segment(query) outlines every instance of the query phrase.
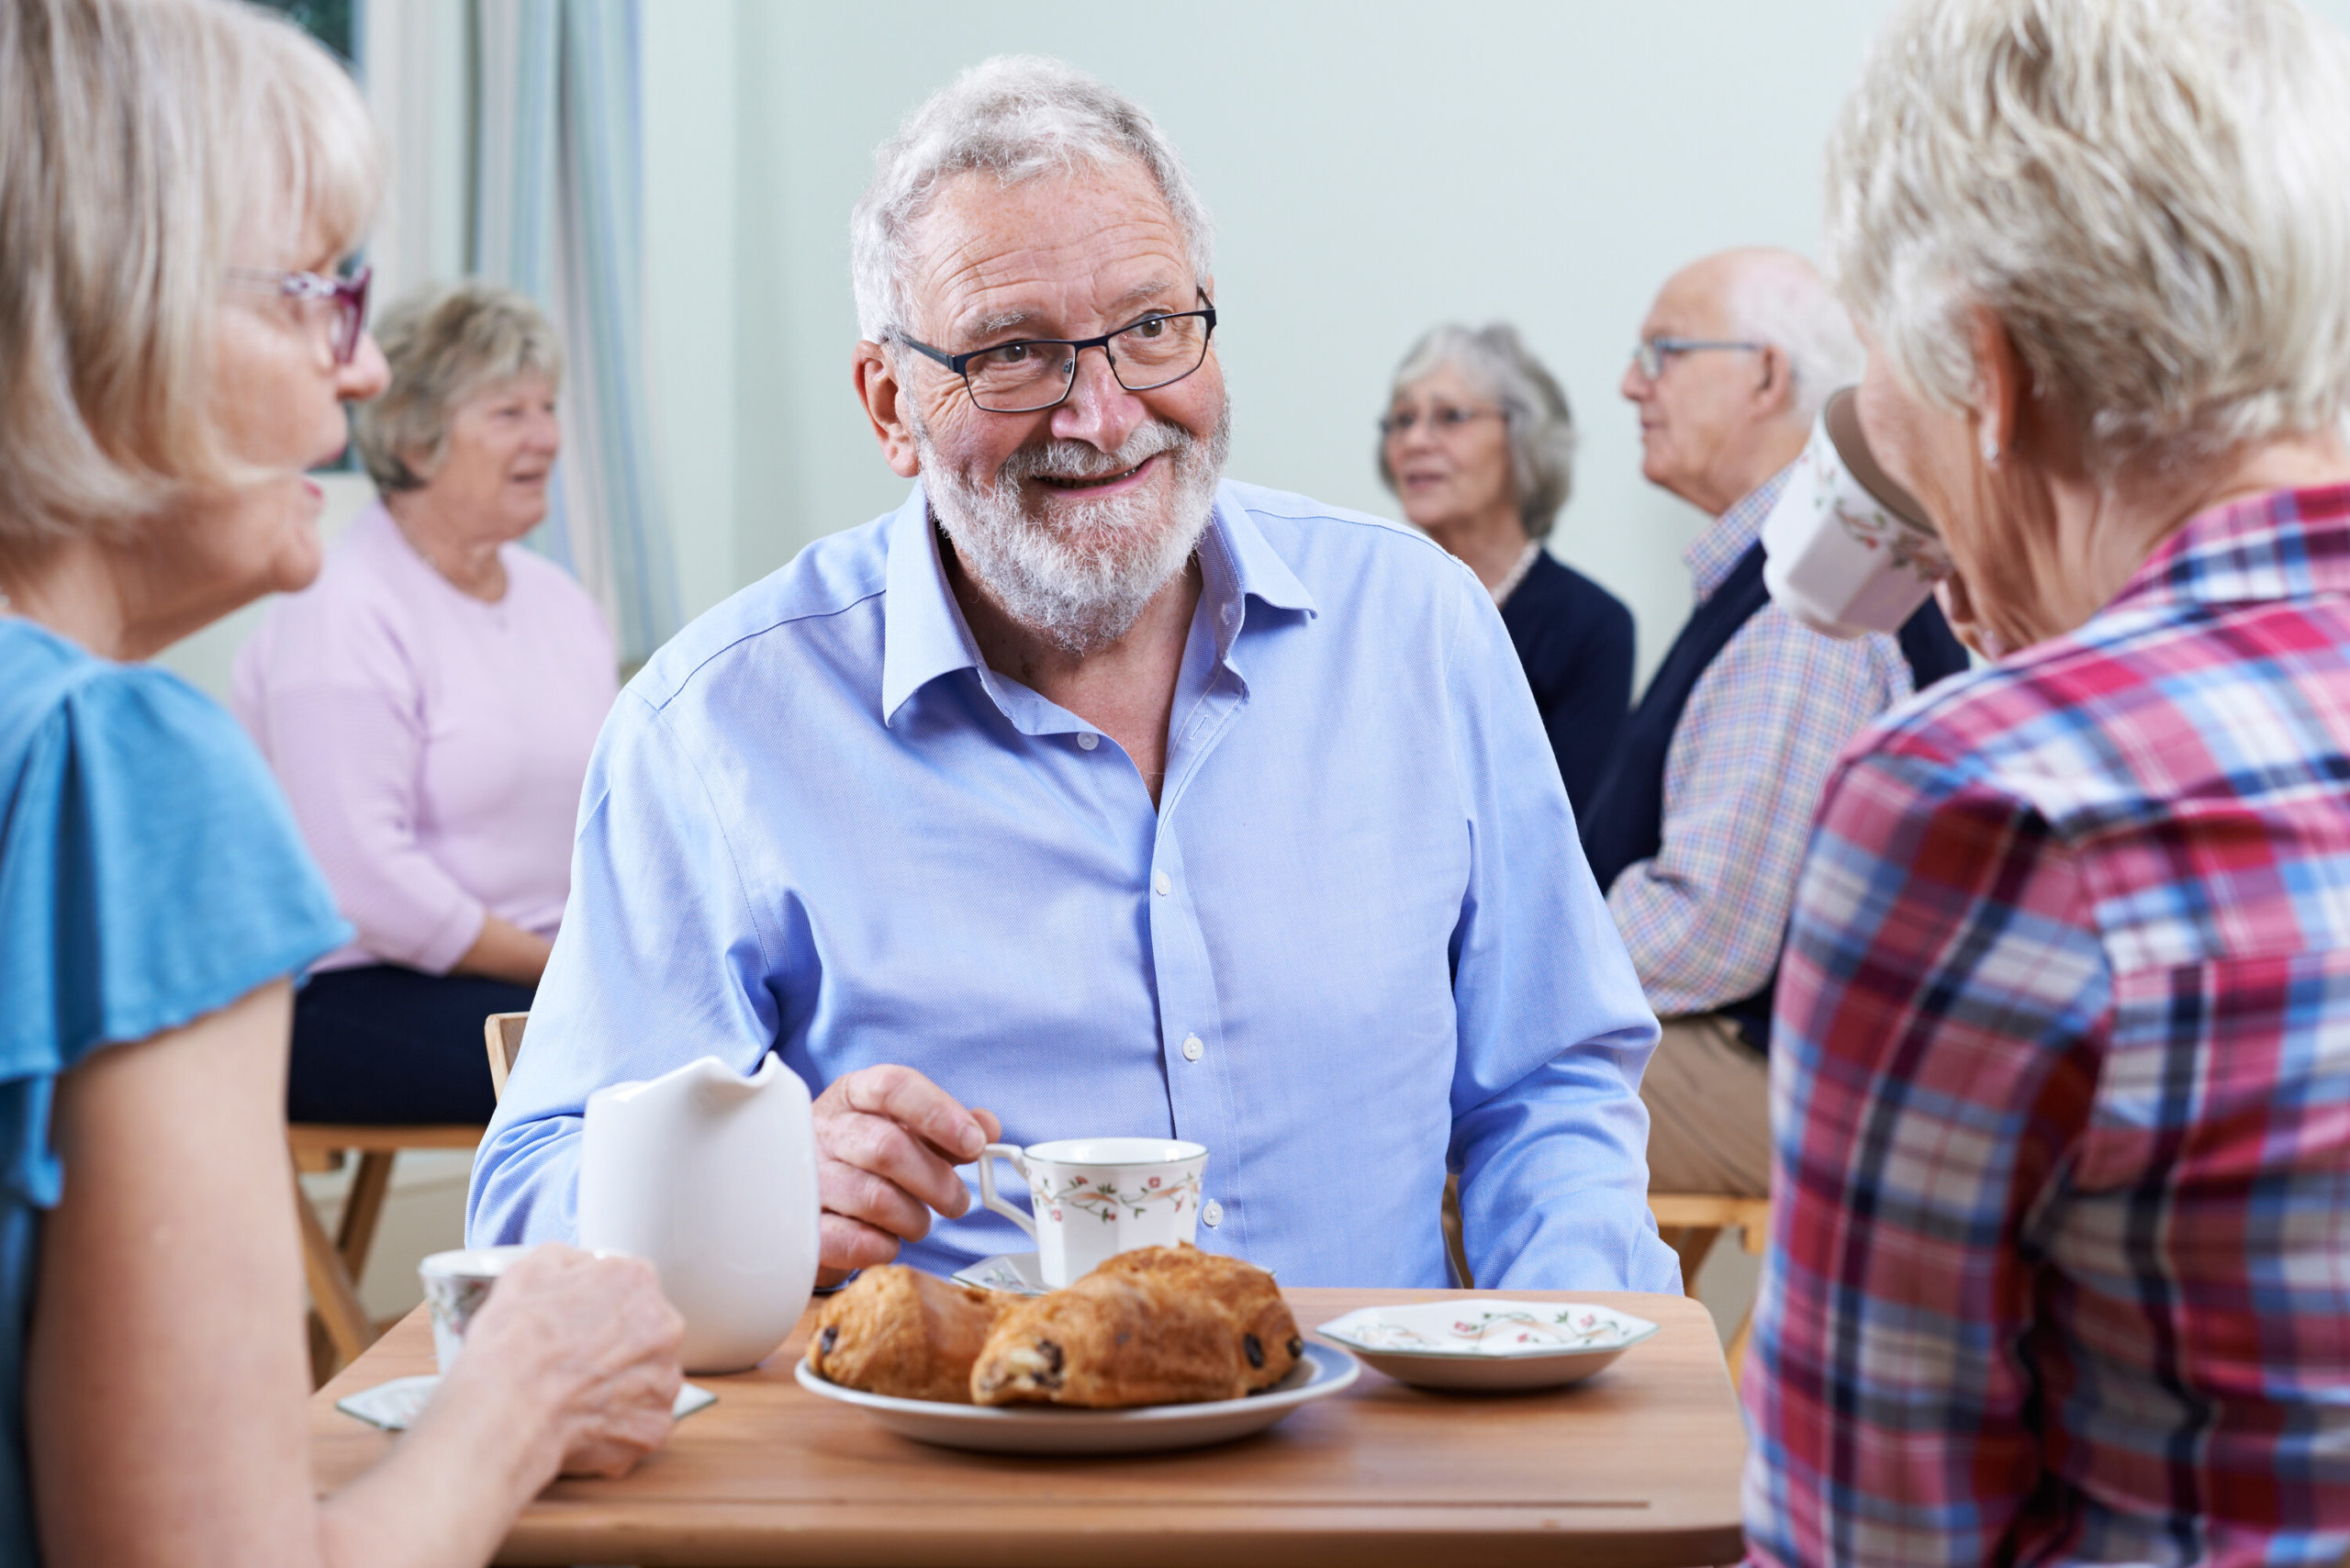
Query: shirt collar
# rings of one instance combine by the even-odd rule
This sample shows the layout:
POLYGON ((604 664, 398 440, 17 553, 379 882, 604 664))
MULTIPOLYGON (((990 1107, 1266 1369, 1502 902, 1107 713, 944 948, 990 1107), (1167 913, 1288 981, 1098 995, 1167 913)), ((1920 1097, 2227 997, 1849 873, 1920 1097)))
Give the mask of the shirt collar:
POLYGON ((1785 487, 1796 465, 1791 463, 1727 508, 1684 553, 1699 605, 1705 602, 1719 588, 1759 537, 1759 530, 1785 487))
MULTIPOLYGON (((919 480, 889 524, 880 716, 887 726, 912 694, 937 678, 966 667, 984 672, 984 663, 947 581, 924 493, 919 480)), ((1319 609, 1301 581, 1270 545, 1230 489, 1220 487, 1209 526, 1200 543, 1204 572, 1203 599, 1214 600, 1219 655, 1228 656, 1245 621, 1247 600, 1252 597, 1271 609, 1315 616, 1319 609)))
POLYGON ((889 523, 880 718, 889 726, 907 700, 928 682, 959 669, 983 667, 974 639, 947 583, 923 487, 918 479, 907 498, 889 523))
POLYGON ((2160 545, 2134 574, 2108 609, 2144 610, 2166 605, 2260 601, 2350 593, 2350 486, 2305 489, 2281 489, 2232 502, 2198 513, 2160 545))

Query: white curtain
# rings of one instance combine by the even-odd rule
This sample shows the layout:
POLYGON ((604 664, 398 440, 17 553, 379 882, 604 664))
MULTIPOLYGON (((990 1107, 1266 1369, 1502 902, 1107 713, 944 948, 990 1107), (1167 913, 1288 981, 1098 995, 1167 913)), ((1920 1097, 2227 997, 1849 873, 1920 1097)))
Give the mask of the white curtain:
POLYGON ((608 610, 626 664, 638 664, 677 630, 682 619, 675 561, 656 471, 645 385, 643 280, 641 106, 637 76, 639 7, 635 0, 475 0, 474 207, 467 269, 527 292, 547 308, 565 339, 566 372, 561 405, 565 451, 551 487, 550 516, 530 543, 570 569, 608 610))

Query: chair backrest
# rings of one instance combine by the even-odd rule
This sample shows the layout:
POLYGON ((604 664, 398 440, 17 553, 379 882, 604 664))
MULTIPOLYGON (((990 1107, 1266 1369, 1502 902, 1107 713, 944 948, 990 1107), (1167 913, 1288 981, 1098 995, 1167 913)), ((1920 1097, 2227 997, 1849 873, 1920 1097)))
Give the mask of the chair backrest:
POLYGON ((509 1074, 521 1047, 529 1015, 527 1012, 489 1014, 485 1020, 485 1039, 495 1096, 501 1099, 509 1074))

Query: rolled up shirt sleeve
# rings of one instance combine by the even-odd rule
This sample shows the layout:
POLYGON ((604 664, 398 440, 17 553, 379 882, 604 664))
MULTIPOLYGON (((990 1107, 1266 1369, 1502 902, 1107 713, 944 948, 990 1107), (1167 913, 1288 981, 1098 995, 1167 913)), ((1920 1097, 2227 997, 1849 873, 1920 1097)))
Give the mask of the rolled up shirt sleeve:
POLYGON ((1769 980, 1776 966, 1805 848, 1822 789, 1839 753, 1874 718, 1910 688, 1894 639, 1877 634, 1847 642, 1812 633, 1774 607, 1765 607, 1733 638, 1694 689, 1667 758, 1661 847, 1654 857, 1626 868, 1606 898, 1652 1009, 1666 1017, 1709 1011, 1752 996, 1769 980))
POLYGON ((710 1054, 742 1072, 753 1072, 777 1038, 780 1006, 767 979, 783 934, 763 925, 748 896, 723 823, 696 767, 676 744, 662 715, 633 691, 622 692, 600 737, 588 772, 565 913, 532 1009, 525 1043, 476 1159, 468 1202, 468 1238, 473 1246, 572 1238, 576 1232, 576 1166, 587 1097, 600 1086, 654 1078, 710 1054))
POLYGON ((1464 1246, 1478 1285, 1488 1288, 1680 1290, 1677 1259, 1660 1238, 1646 1201, 1648 1119, 1637 1089, 1660 1032, 1585 859, 1543 728, 1498 616, 1480 594, 1466 594, 1452 656, 1451 763, 1471 816, 1472 871, 1450 947, 1458 1034, 1449 1159, 1460 1174, 1464 1246))

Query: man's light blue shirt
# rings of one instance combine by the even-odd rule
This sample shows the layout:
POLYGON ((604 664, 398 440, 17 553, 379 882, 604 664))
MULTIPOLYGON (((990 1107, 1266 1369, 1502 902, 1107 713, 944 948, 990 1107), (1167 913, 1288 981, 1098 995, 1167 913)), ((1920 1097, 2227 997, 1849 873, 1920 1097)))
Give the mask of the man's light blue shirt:
MULTIPOLYGON (((624 691, 599 742, 584 790, 569 902, 520 1058, 474 1168, 468 1229, 476 1244, 571 1236, 581 1116, 588 1093, 714 1054, 747 1073, 772 1048, 817 1091, 857 1068, 903 1063, 1002 1119, 1009 1142, 1111 1135, 1183 1137, 1209 1148, 1201 1245, 1272 1267, 1286 1284, 1436 1286, 1449 1282, 1438 1217, 1448 1162, 1460 1172, 1467 1255, 1481 1287, 1677 1290, 1679 1271, 1645 1206, 1647 1119, 1636 1090, 1659 1031, 1582 854, 1557 766, 1500 617, 1473 575, 1420 535, 1295 496, 1226 482, 1198 552, 1203 582, 1177 684, 1159 805, 1117 742, 984 663, 950 590, 920 485, 896 513, 809 546, 789 566, 707 613, 660 651, 624 691)), ((977 1203, 901 1256, 937 1271, 1032 1244, 977 1203)))

